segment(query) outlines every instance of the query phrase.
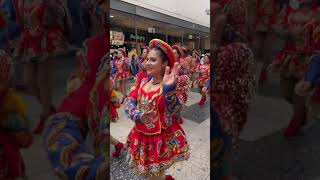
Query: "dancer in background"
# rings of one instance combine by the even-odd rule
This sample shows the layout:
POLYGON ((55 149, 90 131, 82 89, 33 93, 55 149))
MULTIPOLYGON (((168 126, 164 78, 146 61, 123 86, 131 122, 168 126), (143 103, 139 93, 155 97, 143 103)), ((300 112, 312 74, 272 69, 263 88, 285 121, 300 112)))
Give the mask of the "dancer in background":
POLYGON ((195 84, 195 82, 197 78, 197 73, 196 71, 200 62, 200 59, 199 54, 197 50, 193 50, 193 53, 191 58, 190 67, 190 74, 191 84, 191 88, 193 88, 195 84))
POLYGON ((180 48, 181 54, 181 58, 180 56, 179 62, 181 66, 181 74, 179 75, 185 75, 189 76, 190 68, 190 58, 188 54, 188 50, 184 47, 182 47, 180 48))
POLYGON ((263 84, 267 79, 267 68, 271 61, 272 61, 271 50, 273 38, 272 31, 272 26, 275 22, 277 13, 276 4, 277 6, 277 1, 275 0, 257 0, 256 3, 256 18, 255 22, 256 32, 256 52, 257 56, 262 63, 262 69, 260 75, 259 81, 260 85, 264 85, 263 84))
POLYGON ((289 139, 293 138, 299 135, 302 127, 306 124, 307 118, 306 98, 299 96, 294 92, 294 88, 297 83, 302 79, 307 70, 309 61, 312 54, 312 42, 310 34, 310 30, 308 25, 313 19, 317 13, 317 9, 315 5, 313 0, 302 0, 298 5, 298 9, 294 10, 293 7, 290 8, 287 17, 284 21, 287 27, 287 34, 289 38, 285 47, 279 54, 276 60, 269 66, 271 70, 280 70, 281 74, 280 75, 281 90, 283 95, 287 102, 291 104, 293 110, 293 114, 291 118, 290 122, 284 133, 285 137, 289 139))
POLYGON ((189 149, 184 131, 177 120, 181 115, 181 110, 182 106, 177 96, 176 91, 180 67, 178 63, 176 63, 172 49, 168 44, 158 39, 150 40, 149 45, 150 49, 145 67, 150 78, 144 78, 139 86, 135 86, 125 101, 125 110, 128 116, 135 124, 128 136, 128 155, 129 166, 134 168, 137 173, 149 179, 172 179, 171 176, 164 177, 165 171, 175 162, 189 159, 189 149), (167 154, 167 156, 159 156, 162 154, 167 154))
POLYGON ((206 54, 204 58, 203 64, 200 64, 197 71, 199 75, 197 80, 199 92, 201 95, 201 99, 199 103, 197 103, 201 106, 205 104, 206 100, 206 93, 202 93, 204 92, 202 90, 205 85, 209 79, 210 77, 210 55, 208 54, 206 54))
MULTIPOLYGON (((186 69, 181 66, 183 66, 181 62, 182 55, 184 54, 182 49, 181 47, 177 45, 173 45, 172 48, 174 56, 175 62, 177 62, 181 67, 179 71, 179 75, 178 79, 179 79, 178 87, 179 91, 178 91, 177 95, 182 104, 184 104, 187 102, 187 98, 186 94, 188 94, 189 88, 189 81, 190 79, 186 72, 187 69, 186 69)), ((183 121, 181 118, 180 122, 182 123, 183 121)), ((186 62, 185 60, 184 62, 186 62)))
POLYGON ((223 133, 229 138, 233 148, 228 148, 223 157, 222 161, 222 170, 223 174, 221 178, 228 180, 234 179, 232 168, 233 153, 238 146, 240 133, 246 122, 250 103, 254 95, 255 83, 255 64, 252 51, 248 46, 248 36, 247 32, 249 24, 248 23, 248 13, 245 0, 225 0, 227 1, 211 2, 211 9, 215 10, 211 18, 211 23, 213 28, 211 33, 214 38, 211 42, 211 46, 213 51, 213 56, 212 63, 214 74, 214 87, 212 85, 211 102, 220 120, 223 133))
POLYGON ((55 112, 55 109, 52 102, 52 68, 54 63, 54 59, 65 53, 69 46, 67 40, 66 41, 70 27, 68 11, 65 3, 51 0, 50 1, 38 0, 15 0, 14 2, 18 24, 22 27, 21 35, 15 50, 15 58, 24 65, 24 73, 25 81, 28 86, 28 91, 37 98, 42 106, 42 111, 38 124, 34 130, 35 135, 41 133, 44 127, 45 121, 49 116, 55 112))
POLYGON ((126 97, 127 96, 126 91, 126 83, 128 79, 130 76, 130 70, 129 72, 130 67, 129 67, 127 59, 125 50, 120 48, 119 47, 117 57, 114 62, 115 64, 116 71, 114 77, 115 80, 118 85, 117 84, 117 89, 119 88, 123 96, 121 103, 123 103, 123 101, 126 97))

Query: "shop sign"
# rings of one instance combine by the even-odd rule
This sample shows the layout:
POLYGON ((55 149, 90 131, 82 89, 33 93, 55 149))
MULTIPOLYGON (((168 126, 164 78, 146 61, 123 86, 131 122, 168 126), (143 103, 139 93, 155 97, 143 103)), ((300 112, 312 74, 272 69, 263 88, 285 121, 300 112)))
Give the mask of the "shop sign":
POLYGON ((130 40, 135 39, 133 40, 137 40, 143 42, 145 41, 145 37, 143 36, 141 36, 137 35, 137 36, 133 34, 130 34, 130 40))
POLYGON ((111 31, 110 34, 111 44, 114 45, 119 45, 117 46, 122 45, 124 44, 125 36, 122 32, 111 31))

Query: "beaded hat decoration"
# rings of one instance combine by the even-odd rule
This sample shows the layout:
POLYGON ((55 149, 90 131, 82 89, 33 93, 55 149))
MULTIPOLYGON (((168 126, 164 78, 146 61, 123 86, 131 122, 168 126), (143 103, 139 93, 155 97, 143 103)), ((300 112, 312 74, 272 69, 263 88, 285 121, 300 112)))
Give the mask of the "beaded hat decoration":
POLYGON ((154 47, 160 48, 166 55, 168 58, 169 67, 172 68, 174 64, 175 60, 173 52, 172 47, 165 42, 159 39, 154 39, 150 41, 149 44, 150 49, 154 47))

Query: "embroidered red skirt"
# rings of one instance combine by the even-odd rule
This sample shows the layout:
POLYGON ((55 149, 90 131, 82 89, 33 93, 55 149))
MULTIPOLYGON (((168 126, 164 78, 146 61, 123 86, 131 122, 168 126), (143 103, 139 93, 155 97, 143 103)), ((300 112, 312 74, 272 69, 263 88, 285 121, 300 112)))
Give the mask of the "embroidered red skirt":
POLYGON ((128 151, 127 158, 128 156, 129 166, 135 170, 137 174, 146 174, 157 175, 167 169, 171 167, 172 164, 179 161, 187 160, 190 156, 189 152, 189 148, 184 130, 181 127, 178 122, 174 121, 172 125, 166 129, 162 129, 162 131, 160 134, 150 135, 146 135, 143 133, 138 131, 135 127, 129 132, 127 144, 128 146, 128 151))

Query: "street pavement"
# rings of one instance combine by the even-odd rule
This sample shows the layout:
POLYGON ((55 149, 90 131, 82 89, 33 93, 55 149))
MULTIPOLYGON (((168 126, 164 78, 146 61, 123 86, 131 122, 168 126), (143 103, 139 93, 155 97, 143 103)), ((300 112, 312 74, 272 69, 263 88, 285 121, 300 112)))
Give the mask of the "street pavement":
POLYGON ((235 153, 234 165, 233 170, 240 180, 315 180, 320 179, 320 145, 319 141, 320 133, 320 123, 311 118, 308 119, 308 124, 303 130, 303 135, 292 141, 287 141, 283 135, 283 130, 289 122, 292 112, 291 108, 281 97, 279 91, 280 86, 278 74, 270 74, 270 78, 268 82, 263 88, 259 88, 256 96, 250 111, 248 121, 241 135, 241 141, 239 151, 235 153))

